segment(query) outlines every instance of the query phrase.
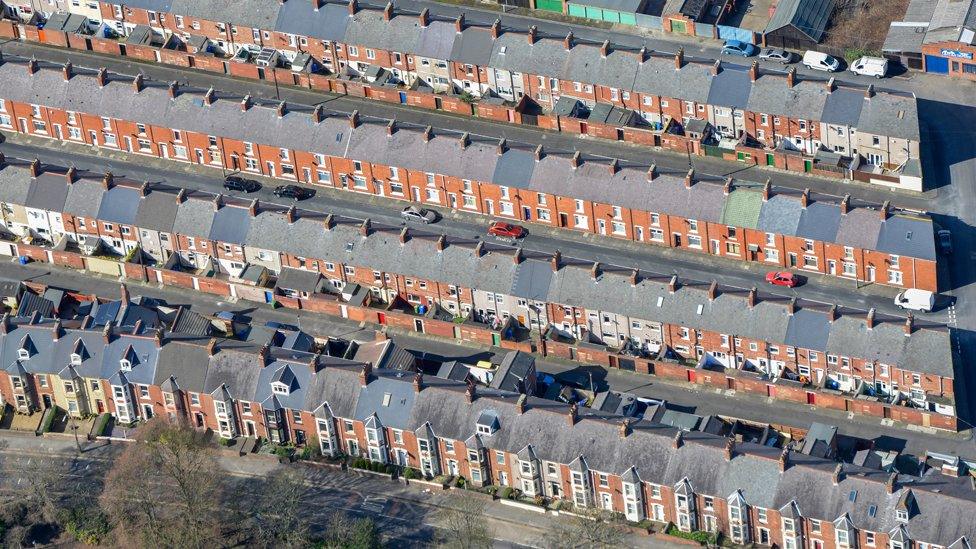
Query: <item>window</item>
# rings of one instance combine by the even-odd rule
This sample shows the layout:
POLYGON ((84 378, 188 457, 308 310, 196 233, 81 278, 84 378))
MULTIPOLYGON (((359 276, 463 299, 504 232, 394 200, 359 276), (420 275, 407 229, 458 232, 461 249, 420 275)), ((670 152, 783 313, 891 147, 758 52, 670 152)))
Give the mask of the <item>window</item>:
POLYGON ((758 508, 756 509, 757 513, 757 520, 761 523, 765 524, 767 521, 767 510, 764 508, 758 508))
POLYGON ((191 405, 195 406, 199 406, 200 405, 200 401, 199 394, 197 393, 192 393, 191 391, 190 395, 190 399, 191 405))
POLYGON ((865 544, 870 547, 874 547, 875 545, 875 534, 872 532, 865 532, 865 544))
POLYGON ((504 465, 505 463, 505 455, 503 452, 497 451, 495 452, 496 456, 496 460, 499 465, 504 465))
POLYGON ((900 522, 907 522, 909 518, 907 510, 902 509, 898 509, 897 511, 896 509, 896 520, 900 522))
POLYGON ((250 402, 241 402, 241 406, 242 414, 245 415, 251 415, 252 411, 250 402))

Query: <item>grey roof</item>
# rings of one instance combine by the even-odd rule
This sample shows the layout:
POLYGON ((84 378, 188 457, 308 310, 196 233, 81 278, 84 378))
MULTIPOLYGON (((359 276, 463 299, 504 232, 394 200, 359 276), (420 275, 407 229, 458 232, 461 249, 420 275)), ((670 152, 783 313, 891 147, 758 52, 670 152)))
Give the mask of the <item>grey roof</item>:
POLYGON ((465 382, 469 376, 469 370, 468 366, 457 361, 451 360, 442 363, 437 372, 437 377, 445 379, 450 379, 456 381, 465 382))
POLYGON ((21 170, 8 164, 5 164, 0 167, 0 202, 11 204, 24 205, 29 195, 31 184, 30 178, 24 176, 24 171, 21 170))
POLYGON ((830 329, 830 325, 827 315, 812 310, 800 309, 790 317, 786 335, 785 343, 796 347, 818 351, 826 351, 830 329))
POLYGON ((330 41, 341 41, 345 34, 346 27, 349 21, 348 10, 344 5, 333 3, 326 3, 316 11, 311 2, 297 1, 299 2, 281 2, 274 29, 284 32, 330 41))
POLYGON ((300 292, 315 293, 319 288, 322 277, 321 273, 306 270, 287 267, 283 267, 278 277, 276 288, 291 290, 300 292))
POLYGON ((174 233, 203 238, 208 238, 210 233, 215 213, 214 203, 210 200, 195 198, 189 198, 179 205, 172 229, 174 233))
POLYGON ((886 94, 877 94, 870 98, 866 98, 857 123, 857 131, 869 134, 906 139, 918 142, 919 138, 919 125, 916 100, 914 96, 904 97, 886 94))
POLYGON ((204 392, 206 380, 208 375, 208 365, 210 361, 210 356, 206 346, 196 343, 177 341, 167 341, 160 350, 156 374, 154 383, 158 385, 172 377, 180 390, 192 392, 204 392))
POLYGON ((183 334, 199 336, 209 336, 214 332, 214 328, 210 319, 184 306, 179 306, 175 317, 168 327, 170 331, 177 334, 183 334))
POLYGON ((780 195, 774 195, 762 204, 757 227, 761 231, 791 236, 796 235, 798 225, 802 215, 803 209, 800 202, 791 198, 780 195))
POLYGON ((129 187, 117 186, 113 185, 107 192, 103 193, 97 216, 98 219, 126 225, 131 225, 135 223, 141 194, 138 190, 129 187))
POLYGON ((526 380, 535 375, 535 358, 527 353, 516 351, 509 351, 499 365, 491 382, 490 387, 507 391, 520 392, 525 392, 529 386, 526 380))
POLYGON ((101 202, 105 195, 104 189, 101 181, 94 181, 87 179, 82 179, 75 182, 70 186, 64 208, 65 212, 76 216, 90 218, 96 218, 98 214, 101 202))
POLYGON ((251 217, 248 208, 244 207, 229 206, 225 206, 218 209, 214 214, 210 232, 208 236, 211 240, 242 245, 244 244, 249 227, 251 217))
POLYGON ((845 88, 837 88, 827 96, 820 119, 823 123, 853 127, 857 126, 864 103, 864 92, 845 88))
POLYGON ((209 0, 205 1, 193 0, 171 0, 170 12, 192 16, 208 21, 221 22, 260 29, 274 29, 278 11, 281 7, 281 3, 262 0, 209 0))
POLYGON ((494 173, 490 181, 497 184, 521 189, 528 188, 536 162, 533 154, 525 151, 509 149, 502 154, 496 164, 494 173))
POLYGON ((837 205, 814 202, 803 209, 795 235, 800 237, 827 242, 835 242, 841 215, 840 209, 837 205))
POLYGON ((481 28, 468 27, 461 33, 456 35, 450 56, 450 59, 462 64, 468 64, 483 67, 487 65, 490 57, 494 40, 489 32, 481 28))
POLYGON ((877 242, 874 248, 880 251, 896 255, 935 260, 936 254, 934 240, 930 235, 932 231, 932 220, 906 215, 893 215, 881 224, 877 242))
POLYGON ((400 371, 394 373, 374 372, 375 378, 364 388, 360 390, 355 414, 353 418, 362 420, 375 413, 382 424, 387 427, 399 429, 411 428, 410 421, 410 411, 414 405, 416 394, 412 385, 404 380, 412 380, 413 376, 400 371))
POLYGON ((174 194, 157 191, 151 191, 145 196, 141 197, 137 210, 136 217, 139 221, 140 228, 148 229, 167 233, 172 232, 179 205, 174 194))
POLYGON ((25 318, 29 318, 37 312, 43 318, 52 318, 54 315, 54 311, 57 305, 50 300, 40 295, 30 292, 25 292, 18 304, 17 312, 17 316, 25 318))
POLYGON ((765 31, 766 35, 787 26, 792 26, 815 42, 820 42, 824 34, 828 20, 833 9, 833 0, 780 0, 776 6, 775 10, 766 27, 765 31))
POLYGON ((550 283, 553 275, 551 265, 547 262, 535 260, 524 260, 516 270, 510 294, 524 297, 531 300, 544 301, 548 295, 550 283))
POLYGON ((33 208, 43 209, 52 212, 64 211, 64 207, 68 192, 64 177, 47 173, 43 173, 31 182, 28 194, 24 205, 33 208))
POLYGON ((71 33, 77 33, 88 29, 88 18, 77 14, 61 12, 53 13, 47 20, 44 27, 47 30, 61 31, 71 33))
POLYGON ((741 65, 723 64, 722 69, 712 79, 707 101, 711 105, 743 109, 748 106, 752 83, 749 70, 741 65))

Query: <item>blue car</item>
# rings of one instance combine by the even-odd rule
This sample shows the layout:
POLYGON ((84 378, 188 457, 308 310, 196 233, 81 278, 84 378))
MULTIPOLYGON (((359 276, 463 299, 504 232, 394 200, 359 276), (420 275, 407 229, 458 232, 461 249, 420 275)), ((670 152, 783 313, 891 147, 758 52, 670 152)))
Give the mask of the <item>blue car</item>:
POLYGON ((735 55, 743 57, 749 57, 755 55, 759 51, 757 47, 750 43, 744 42, 737 40, 729 40, 725 42, 721 54, 735 55))

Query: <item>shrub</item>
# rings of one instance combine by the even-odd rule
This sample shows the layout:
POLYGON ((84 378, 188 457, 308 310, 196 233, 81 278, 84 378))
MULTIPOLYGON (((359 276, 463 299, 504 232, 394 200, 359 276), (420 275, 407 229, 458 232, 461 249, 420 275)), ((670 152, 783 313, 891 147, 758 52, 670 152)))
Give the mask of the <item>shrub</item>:
POLYGON ((97 419, 94 431, 94 436, 104 436, 108 424, 111 417, 109 413, 102 413, 97 419))
POLYGON ((403 473, 403 477, 408 480, 413 480, 419 478, 419 473, 415 469, 411 468, 406 468, 403 473))
POLYGON ((499 489, 497 486, 490 485, 483 488, 483 491, 488 494, 493 496, 497 493, 499 489))
POLYGON ((44 412, 43 422, 40 427, 40 433, 46 433, 50 431, 56 412, 56 408, 50 408, 44 412))
POLYGON ((274 447, 273 451, 274 455, 275 455, 281 458, 290 458, 294 449, 292 447, 279 445, 274 447))
POLYGON ((458 488, 464 488, 466 485, 466 479, 462 476, 458 476, 455 482, 455 486, 458 488))
POLYGON ((703 545, 711 545, 716 543, 716 535, 711 533, 702 531, 683 532, 672 524, 667 530, 666 534, 676 537, 691 540, 703 545))
POLYGON ((510 487, 506 486, 502 487, 498 493, 498 497, 502 499, 511 499, 514 490, 510 487))
POLYGON ((231 447, 235 444, 235 440, 233 439, 225 438, 221 437, 219 440, 221 445, 227 447, 231 447))
POLYGON ((547 502, 547 501, 545 497, 541 495, 536 495, 533 500, 536 505, 541 506, 545 506, 547 502))
POLYGON ((66 532, 76 540, 87 545, 101 545, 110 532, 111 527, 107 517, 102 511, 96 508, 78 507, 68 511, 61 521, 66 532))

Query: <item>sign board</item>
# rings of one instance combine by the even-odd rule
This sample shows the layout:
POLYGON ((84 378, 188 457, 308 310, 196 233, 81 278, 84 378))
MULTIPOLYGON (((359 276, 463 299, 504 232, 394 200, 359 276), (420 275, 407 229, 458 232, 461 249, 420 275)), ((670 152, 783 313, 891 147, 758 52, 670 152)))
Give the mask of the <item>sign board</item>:
POLYGON ((973 59, 975 54, 954 49, 942 48, 940 54, 944 57, 956 58, 965 59, 973 59))

